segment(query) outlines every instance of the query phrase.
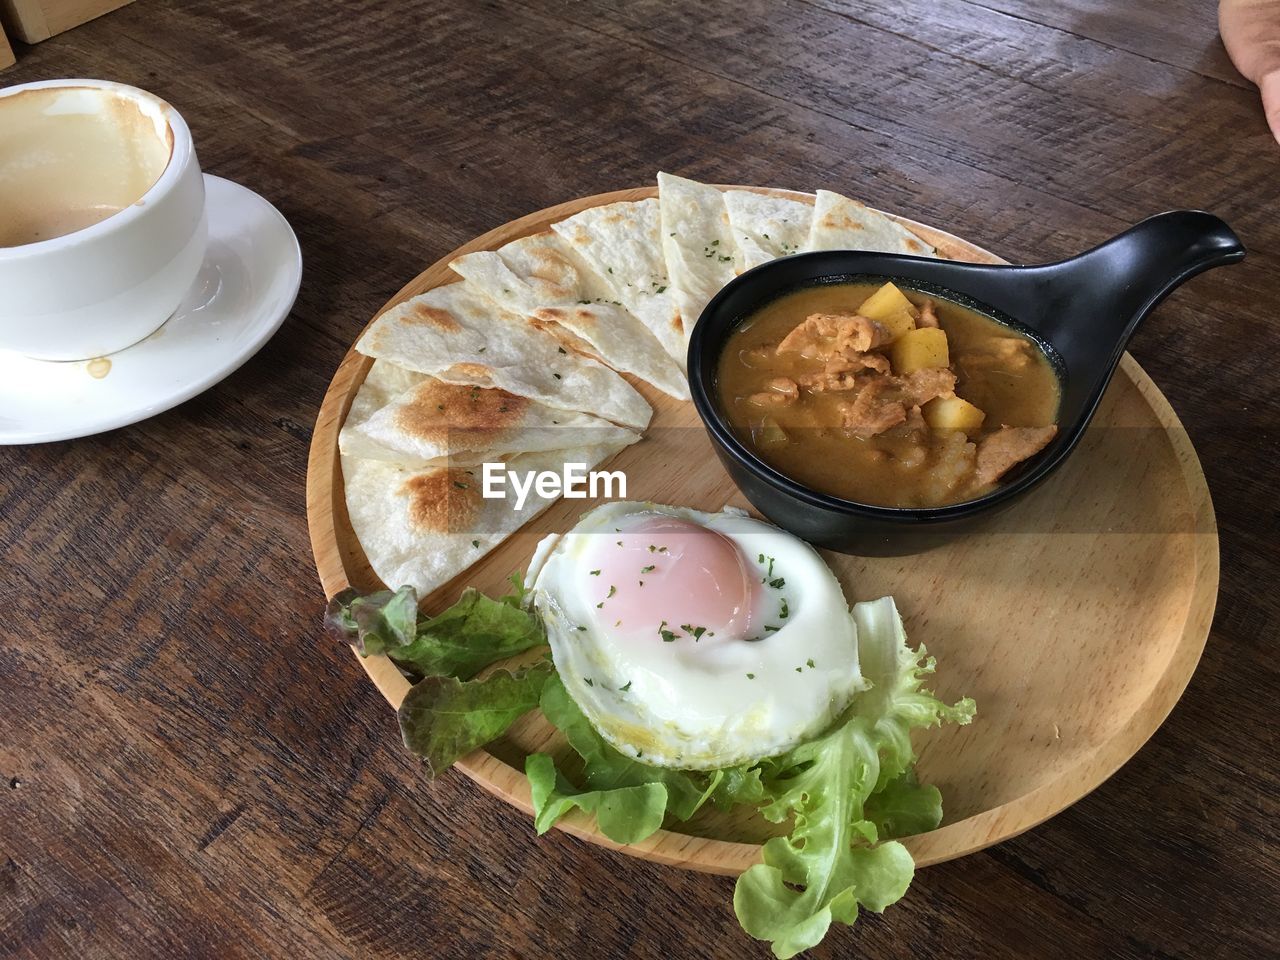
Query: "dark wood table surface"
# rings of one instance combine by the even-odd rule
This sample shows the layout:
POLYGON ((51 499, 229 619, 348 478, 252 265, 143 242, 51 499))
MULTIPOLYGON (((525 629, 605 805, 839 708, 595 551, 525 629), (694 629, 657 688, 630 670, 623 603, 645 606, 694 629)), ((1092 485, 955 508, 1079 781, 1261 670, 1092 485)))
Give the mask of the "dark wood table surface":
POLYGON ((108 77, 151 89, 177 105, 191 125, 205 169, 261 191, 293 222, 305 252, 305 280, 295 309, 278 335, 234 376, 171 412, 95 438, 0 451, 0 954, 39 957, 767 957, 736 925, 731 881, 637 862, 556 833, 535 840, 529 820, 455 773, 429 784, 399 743, 394 718, 347 650, 325 641, 302 500, 310 429, 329 377, 360 327, 409 277, 466 239, 523 213, 577 196, 650 182, 659 167, 709 181, 833 188, 951 230, 1018 261, 1067 256, 1156 211, 1201 206, 1227 218, 1251 249, 1245 264, 1199 277, 1156 311, 1131 346, 1190 430, 1214 495, 1221 535, 1223 583, 1203 663, 1168 721, 1130 763, 1091 796, 1024 836, 962 860, 922 870, 901 904, 831 934, 813 956, 1258 958, 1280 955, 1276 717, 1280 571, 1277 564, 1280 147, 1267 136, 1254 89, 1236 75, 1218 41, 1212 3, 992 0, 770 2, 357 2, 142 0, 20 54, 3 84, 60 76, 108 77))

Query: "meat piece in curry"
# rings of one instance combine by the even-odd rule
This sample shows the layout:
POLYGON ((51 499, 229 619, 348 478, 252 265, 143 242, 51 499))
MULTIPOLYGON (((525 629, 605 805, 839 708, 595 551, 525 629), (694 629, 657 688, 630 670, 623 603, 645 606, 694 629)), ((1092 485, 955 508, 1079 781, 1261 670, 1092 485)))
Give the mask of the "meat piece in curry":
POLYGON ((993 483, 1012 467, 1037 453, 1047 445, 1056 434, 1056 425, 1043 427, 1020 427, 1002 426, 997 432, 986 435, 978 441, 976 452, 976 481, 981 485, 993 483))
POLYGON ((738 435, 773 467, 814 489, 854 501, 879 505, 925 507, 960 502, 989 492, 1013 467, 1040 452, 1055 437, 1059 387, 1052 365, 1036 343, 1007 325, 950 301, 900 289, 896 284, 844 283, 815 286, 788 294, 762 308, 731 335, 717 370, 721 403, 738 435))

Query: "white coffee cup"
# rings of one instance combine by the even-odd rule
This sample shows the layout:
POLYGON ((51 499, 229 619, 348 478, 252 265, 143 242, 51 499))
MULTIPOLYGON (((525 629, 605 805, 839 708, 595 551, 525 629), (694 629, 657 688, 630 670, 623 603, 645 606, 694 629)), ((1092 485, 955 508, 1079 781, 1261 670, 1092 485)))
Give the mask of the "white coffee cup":
POLYGON ((207 245, 204 184, 187 125, 170 105, 143 90, 107 81, 71 79, 30 83, 0 90, 0 347, 45 360, 78 360, 108 355, 146 338, 172 315, 199 273, 207 245))

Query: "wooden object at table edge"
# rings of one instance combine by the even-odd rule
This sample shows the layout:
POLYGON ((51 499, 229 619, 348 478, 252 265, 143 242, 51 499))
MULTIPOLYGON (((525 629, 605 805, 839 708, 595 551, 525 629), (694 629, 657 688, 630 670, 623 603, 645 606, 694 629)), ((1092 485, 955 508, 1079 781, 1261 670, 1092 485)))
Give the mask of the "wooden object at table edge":
MULTIPOLYGON (((128 4, 133 0, 0 0, 0 10, 10 34, 26 43, 37 43, 128 4)), ((0 66, 4 66, 4 49, 0 46, 0 66)))
MULTIPOLYGON (((920 867, 972 853, 1031 829, 1106 781, 1149 739, 1178 701, 1200 658, 1214 614, 1219 578, 1219 555, 1213 507, 1197 455, 1172 406, 1134 359, 1125 353, 1117 373, 1132 381, 1170 438, 1192 507, 1194 530, 1214 532, 1194 537, 1195 585, 1176 650, 1149 698, 1100 749, 1051 782, 1000 806, 903 841, 920 867)), ((335 503, 335 492, 342 489, 336 439, 356 390, 373 360, 356 352, 352 343, 323 398, 313 434, 307 473, 307 515, 317 570, 327 598, 349 587, 334 511, 345 510, 345 503, 335 503)), ((625 845, 609 840, 596 830, 593 819, 576 811, 557 822, 557 827, 579 838, 650 861, 721 875, 737 875, 760 859, 759 845, 698 837, 663 829, 640 843, 625 845)), ((581 198, 528 214, 486 232, 438 260, 397 292, 372 319, 399 303, 438 284, 450 273, 448 263, 464 253, 495 248, 590 207, 657 196, 656 187, 644 187, 581 198)), ((528 782, 522 773, 481 748, 454 764, 490 793, 533 816, 528 782)), ((993 254, 941 230, 895 216, 950 257, 981 262, 1005 262, 993 254)), ((361 657, 354 654, 389 705, 398 707, 410 684, 387 657, 361 657)), ((812 202, 812 196, 781 190, 760 190, 812 202)))
POLYGON ((11 46, 5 34, 3 23, 0 23, 0 72, 16 63, 16 59, 11 46))

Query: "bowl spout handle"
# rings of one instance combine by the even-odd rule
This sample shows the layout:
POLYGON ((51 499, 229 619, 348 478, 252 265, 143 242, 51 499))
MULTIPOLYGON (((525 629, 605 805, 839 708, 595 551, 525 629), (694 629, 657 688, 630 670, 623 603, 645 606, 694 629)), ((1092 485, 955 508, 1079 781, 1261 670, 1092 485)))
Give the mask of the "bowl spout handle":
POLYGON ((1035 267, 1015 268, 1017 295, 1032 326, 1047 336, 1077 378, 1105 384, 1133 333, 1152 309, 1181 284, 1209 268, 1241 261, 1246 251, 1234 232, 1219 218, 1203 211, 1179 210, 1152 216, 1093 249, 1067 260, 1035 267))
POLYGON ((1107 317, 1121 329, 1111 328, 1112 336, 1127 335, 1136 323, 1178 286, 1207 269, 1240 261, 1245 255, 1245 247, 1228 225, 1220 218, 1204 211, 1178 210, 1155 215, 1075 258, 1055 265, 1055 281, 1076 288, 1092 288, 1094 305, 1103 308, 1097 319, 1107 317))

